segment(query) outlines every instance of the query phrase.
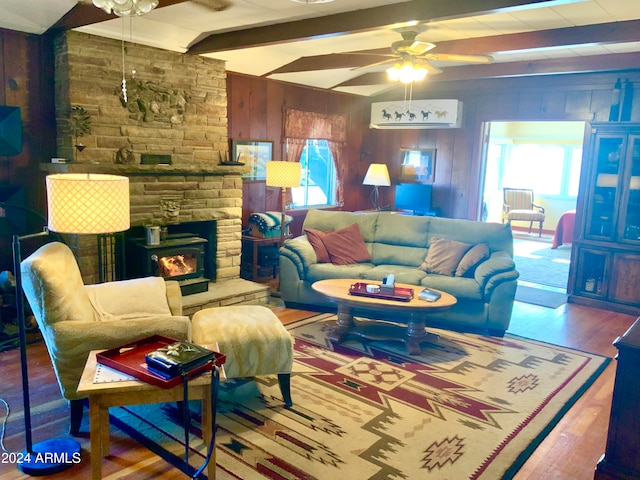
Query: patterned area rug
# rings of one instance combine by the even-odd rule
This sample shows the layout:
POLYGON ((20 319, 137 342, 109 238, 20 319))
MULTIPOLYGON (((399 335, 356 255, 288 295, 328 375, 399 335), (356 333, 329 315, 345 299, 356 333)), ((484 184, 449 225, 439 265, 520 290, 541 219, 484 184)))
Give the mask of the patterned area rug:
MULTIPOLYGON (((502 339, 430 329, 441 336, 437 342, 423 345, 421 356, 409 356, 400 342, 349 342, 333 346, 327 339, 328 321, 336 317, 325 313, 289 327, 295 338, 295 361, 292 382, 293 408, 285 410, 275 376, 246 382, 230 381, 223 384, 218 407, 218 429, 216 445, 217 479, 351 479, 510 479, 547 433, 596 378, 611 359, 506 334, 502 339)), ((180 456, 182 431, 173 405, 114 408, 111 422, 150 447, 165 445, 180 456)), ((195 438, 194 465, 200 464, 206 447, 195 438)))

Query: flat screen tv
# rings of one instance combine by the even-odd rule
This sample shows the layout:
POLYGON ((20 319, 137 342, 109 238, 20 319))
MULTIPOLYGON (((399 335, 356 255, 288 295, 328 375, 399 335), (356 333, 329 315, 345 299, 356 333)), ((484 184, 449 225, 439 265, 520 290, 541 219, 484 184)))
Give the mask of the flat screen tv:
POLYGON ((0 156, 19 155, 22 151, 22 125, 20 111, 20 107, 6 106, 0 105, 0 156))
POLYGON ((421 184, 417 183, 411 184, 397 184, 395 188, 395 210, 409 210, 415 215, 433 215, 431 207, 432 184, 421 184))

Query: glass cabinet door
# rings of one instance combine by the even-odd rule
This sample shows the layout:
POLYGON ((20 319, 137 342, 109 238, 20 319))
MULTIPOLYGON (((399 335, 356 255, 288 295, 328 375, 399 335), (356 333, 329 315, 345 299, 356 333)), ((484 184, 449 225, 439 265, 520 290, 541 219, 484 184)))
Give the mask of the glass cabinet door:
POLYGON ((592 177, 593 198, 587 218, 587 230, 586 235, 590 237, 611 237, 615 234, 616 224, 616 203, 619 191, 621 158, 623 151, 624 137, 620 136, 596 136, 595 155, 597 159, 593 179, 592 177))
POLYGON ((604 298, 607 294, 607 288, 609 265, 611 255, 605 251, 594 249, 583 248, 579 250, 576 289, 579 294, 584 296, 599 297, 604 298))
POLYGON ((627 149, 626 160, 627 165, 625 179, 625 190, 626 194, 621 205, 621 222, 619 236, 623 241, 634 242, 640 242, 640 136, 629 136, 629 145, 627 149))

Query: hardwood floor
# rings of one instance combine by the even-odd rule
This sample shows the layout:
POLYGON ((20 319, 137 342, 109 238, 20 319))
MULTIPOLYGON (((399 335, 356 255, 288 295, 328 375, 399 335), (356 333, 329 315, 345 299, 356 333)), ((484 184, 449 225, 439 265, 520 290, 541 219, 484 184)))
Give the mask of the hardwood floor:
MULTIPOLYGON (((597 380, 559 422, 515 476, 516 480, 532 479, 559 480, 591 480, 598 460, 604 451, 616 364, 614 359, 597 380)), ((629 328, 635 320, 633 316, 569 304, 554 310, 542 307, 516 302, 509 333, 612 357, 618 352, 611 343, 629 328)), ((44 344, 36 343, 28 347, 28 360, 34 442, 65 435, 68 427, 68 406, 61 398, 44 344)), ((185 475, 119 432, 112 432, 112 455, 103 461, 103 478, 142 479, 185 479, 185 475)), ((2 374, 0 397, 10 404, 11 415, 7 423, 3 447, 12 452, 22 451, 24 442, 19 354, 17 350, 0 353, 0 370, 2 374)), ((81 463, 64 472, 41 478, 62 479, 90 479, 90 467, 87 416, 86 411, 83 426, 79 440, 83 449, 81 463)), ((0 460, 0 480, 11 480, 28 478, 3 456, 0 460)), ((309 312, 278 307, 273 310, 285 324, 307 317, 309 312)), ((0 404, 0 416, 3 409, 0 404)))

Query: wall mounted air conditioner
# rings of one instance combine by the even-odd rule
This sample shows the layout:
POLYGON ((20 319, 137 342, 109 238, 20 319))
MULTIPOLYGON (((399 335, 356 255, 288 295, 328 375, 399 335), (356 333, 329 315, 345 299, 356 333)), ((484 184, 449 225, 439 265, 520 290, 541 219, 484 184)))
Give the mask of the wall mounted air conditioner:
POLYGON ((454 99, 435 99, 433 100, 415 100, 407 101, 403 100, 387 102, 379 102, 371 104, 371 115, 370 128, 387 129, 412 129, 460 128, 462 119, 462 102, 454 99))

